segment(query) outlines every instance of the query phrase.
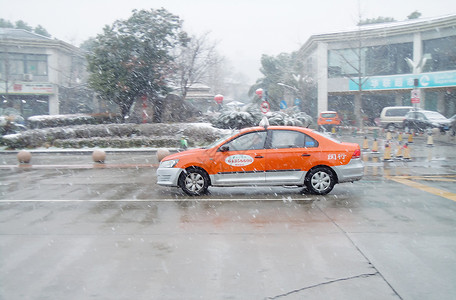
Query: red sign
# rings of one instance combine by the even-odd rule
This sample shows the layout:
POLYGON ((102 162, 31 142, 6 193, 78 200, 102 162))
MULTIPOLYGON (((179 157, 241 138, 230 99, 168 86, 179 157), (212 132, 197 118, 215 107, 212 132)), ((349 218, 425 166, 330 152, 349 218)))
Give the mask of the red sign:
POLYGON ((265 114, 270 111, 270 106, 268 102, 267 101, 263 101, 261 104, 260 109, 261 110, 263 114, 265 114))
POLYGON ((413 89, 411 92, 411 103, 420 103, 420 90, 418 89, 413 89))
POLYGON ((13 86, 13 90, 17 92, 18 91, 22 91, 22 85, 20 84, 14 84, 13 86))

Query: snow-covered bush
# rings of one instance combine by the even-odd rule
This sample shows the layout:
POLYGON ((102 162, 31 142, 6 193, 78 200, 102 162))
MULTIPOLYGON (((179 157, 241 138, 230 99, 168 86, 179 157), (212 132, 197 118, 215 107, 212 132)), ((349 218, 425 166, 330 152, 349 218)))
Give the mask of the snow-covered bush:
POLYGON ((213 127, 207 123, 203 124, 199 123, 151 124, 130 124, 123 124, 83 125, 67 127, 48 128, 28 130, 18 134, 11 134, 3 136, 0 143, 11 149, 46 147, 51 146, 69 148, 100 147, 178 147, 180 139, 184 136, 187 139, 189 146, 204 146, 216 140, 221 136, 225 134, 225 131, 213 127))
POLYGON ((239 110, 230 108, 227 108, 220 113, 220 115, 212 121, 214 127, 226 129, 239 129, 258 125, 262 117, 262 115, 259 109, 255 109, 252 105, 248 105, 243 108, 239 110))
POLYGON ((98 114, 77 114, 55 115, 42 115, 32 116, 27 119, 29 127, 33 129, 41 128, 58 127, 70 126, 74 125, 95 124, 99 124, 120 123, 120 116, 116 114, 106 113, 102 113, 98 114))
POLYGON ((290 108, 279 112, 273 112, 268 116, 268 120, 270 125, 278 125, 293 126, 308 127, 312 125, 313 121, 311 117, 305 113, 299 111, 294 108, 290 108))
MULTIPOLYGON (((213 125, 218 128, 239 129, 258 125, 263 116, 257 105, 249 105, 243 110, 239 110, 227 109, 221 112, 219 116, 212 121, 213 125)), ((293 107, 288 109, 277 112, 270 112, 266 115, 270 125, 279 125, 292 126, 309 127, 313 122, 312 118, 304 112, 299 111, 296 107, 293 107)))

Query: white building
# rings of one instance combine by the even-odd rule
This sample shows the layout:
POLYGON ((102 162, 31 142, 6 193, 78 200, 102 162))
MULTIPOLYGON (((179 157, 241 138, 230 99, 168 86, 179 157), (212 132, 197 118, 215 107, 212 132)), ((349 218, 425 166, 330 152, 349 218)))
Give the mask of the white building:
POLYGON ((300 48, 299 55, 305 64, 305 72, 317 82, 317 99, 312 99, 314 116, 327 109, 340 111, 345 118, 358 122, 362 118, 368 123, 372 123, 373 119, 379 116, 381 109, 386 106, 403 105, 411 105, 411 92, 416 82, 420 91, 420 101, 418 106, 426 109, 438 111, 449 117, 456 113, 456 14, 448 16, 360 26, 352 30, 311 36, 307 42, 300 48), (360 100, 357 94, 362 95, 360 100))
POLYGON ((20 112, 24 118, 34 115, 67 113, 72 112, 72 105, 76 105, 78 98, 77 92, 82 82, 86 82, 86 61, 84 55, 80 49, 62 41, 49 38, 20 29, 0 28, 0 87, 1 109, 13 108, 20 112))

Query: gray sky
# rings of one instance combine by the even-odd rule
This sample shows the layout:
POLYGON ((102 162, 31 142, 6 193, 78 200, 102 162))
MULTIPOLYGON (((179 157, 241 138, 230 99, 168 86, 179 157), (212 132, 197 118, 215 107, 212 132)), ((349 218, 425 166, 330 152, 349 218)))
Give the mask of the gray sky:
POLYGON ((42 25, 54 37, 78 46, 84 40, 101 32, 104 25, 111 24, 118 19, 127 19, 133 9, 156 9, 163 7, 184 20, 184 29, 192 34, 200 34, 209 31, 212 39, 219 42, 218 52, 227 58, 236 70, 248 76, 249 83, 253 83, 259 76, 260 59, 262 54, 275 55, 296 50, 313 34, 337 31, 353 27, 357 23, 359 5, 362 18, 391 17, 402 21, 412 12, 416 10, 422 13, 422 17, 433 17, 456 13, 456 0, 450 0, 304 0, 133 0, 120 1, 106 0, 76 0, 72 1, 62 0, 0 0, 0 17, 13 22, 23 20, 31 26, 42 25))

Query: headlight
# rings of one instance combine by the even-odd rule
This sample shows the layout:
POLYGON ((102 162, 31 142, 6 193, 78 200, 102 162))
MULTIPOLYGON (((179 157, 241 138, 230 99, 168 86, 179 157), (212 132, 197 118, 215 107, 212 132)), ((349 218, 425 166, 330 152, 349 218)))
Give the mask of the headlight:
POLYGON ((162 168, 171 168, 173 167, 177 164, 179 160, 177 159, 173 160, 169 160, 160 162, 160 163, 159 167, 162 168))

